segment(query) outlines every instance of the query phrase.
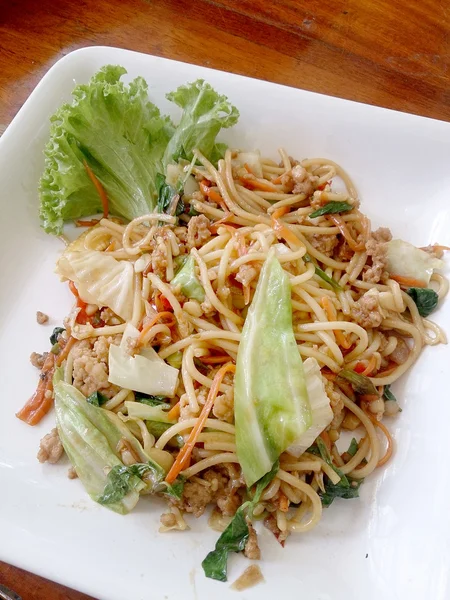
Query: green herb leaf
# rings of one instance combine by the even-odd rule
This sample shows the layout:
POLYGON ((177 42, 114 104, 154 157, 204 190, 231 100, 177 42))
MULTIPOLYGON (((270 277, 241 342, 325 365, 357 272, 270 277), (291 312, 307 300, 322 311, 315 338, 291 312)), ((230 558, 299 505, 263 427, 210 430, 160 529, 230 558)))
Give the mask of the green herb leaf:
POLYGON ((311 219, 327 214, 332 214, 350 211, 350 210, 354 209, 352 205, 344 201, 343 202, 339 201, 331 201, 326 204, 320 208, 313 212, 308 215, 311 219))
POLYGON ((161 492, 163 495, 167 496, 176 500, 181 500, 182 495, 184 490, 185 478, 181 475, 179 475, 172 484, 169 484, 164 481, 160 483, 162 487, 161 492))
POLYGON ((273 465, 270 471, 263 476, 256 484, 255 491, 251 501, 248 501, 241 505, 235 514, 232 521, 218 539, 214 550, 209 553, 202 563, 202 566, 207 577, 221 581, 227 581, 227 560, 229 552, 241 552, 244 548, 249 536, 249 530, 247 520, 251 520, 254 507, 259 501, 264 490, 276 475, 279 469, 279 461, 277 460, 273 465))
POLYGON ((52 345, 52 346, 58 343, 58 336, 64 332, 65 330, 65 328, 61 327, 55 327, 50 337, 50 341, 52 345))
POLYGON ((177 203, 175 211, 175 216, 181 215, 184 211, 185 207, 180 195, 176 189, 166 183, 164 176, 158 173, 155 180, 158 195, 157 206, 158 212, 163 213, 167 212, 172 203, 176 201, 176 197, 178 197, 177 203))
POLYGON ((412 287, 407 290, 407 294, 412 298, 416 305, 419 313, 423 317, 427 317, 435 309, 438 304, 439 298, 437 293, 433 290, 429 288, 420 288, 412 287))
POLYGON ((329 454, 325 444, 319 436, 316 440, 316 444, 319 450, 320 455, 323 460, 338 474, 341 479, 336 485, 341 487, 348 488, 350 485, 348 478, 344 475, 340 469, 334 465, 329 454))
POLYGON ((182 351, 178 351, 170 355, 165 359, 168 364, 173 367, 177 369, 180 369, 182 365, 182 359, 183 355, 182 351))
POLYGON ((389 385, 385 385, 384 388, 383 394, 383 398, 388 401, 392 401, 397 402, 397 400, 395 396, 390 389, 391 386, 389 385))
POLYGON ((358 447, 358 443, 355 438, 352 438, 351 442, 347 451, 348 454, 352 456, 354 456, 358 450, 359 446, 358 447))
POLYGON ((119 502, 131 491, 136 488, 142 478, 139 474, 138 470, 124 465, 116 465, 109 471, 106 484, 102 495, 98 498, 98 502, 105 505, 119 502))
POLYGON ((227 565, 228 553, 243 551, 249 536, 249 531, 246 519, 245 510, 247 502, 237 510, 231 522, 218 539, 214 550, 210 552, 202 562, 202 566, 206 577, 225 582, 227 579, 227 565))
MULTIPOLYGON (((146 420, 145 423, 148 431, 157 439, 170 427, 172 426, 172 423, 167 423, 158 421, 146 420)), ((167 443, 172 447, 181 448, 184 444, 184 438, 180 435, 176 435, 167 443)))
POLYGON ((158 396, 150 395, 138 392, 135 392, 135 401, 144 404, 155 407, 161 406, 163 409, 165 408, 169 409, 170 407, 168 400, 165 396, 158 396))
POLYGON ((99 407, 106 403, 108 400, 108 398, 100 392, 96 391, 88 397, 87 396, 86 400, 88 403, 93 405, 99 407))
POLYGON ((350 383, 355 392, 359 394, 378 395, 378 391, 372 382, 369 378, 361 374, 355 372, 351 370, 344 369, 339 372, 338 377, 344 379, 350 383))
MULTIPOLYGON (((315 274, 317 275, 327 283, 334 289, 340 291, 342 291, 342 287, 333 279, 326 274, 321 268, 316 265, 315 266, 315 274)), ((313 262, 309 254, 305 254, 303 258, 304 262, 308 263, 313 262)))
POLYGON ((353 480, 348 477, 349 486, 343 486, 339 483, 335 485, 327 478, 325 485, 325 492, 319 492, 323 506, 327 507, 331 505, 335 498, 350 499, 359 497, 359 489, 364 480, 353 480))

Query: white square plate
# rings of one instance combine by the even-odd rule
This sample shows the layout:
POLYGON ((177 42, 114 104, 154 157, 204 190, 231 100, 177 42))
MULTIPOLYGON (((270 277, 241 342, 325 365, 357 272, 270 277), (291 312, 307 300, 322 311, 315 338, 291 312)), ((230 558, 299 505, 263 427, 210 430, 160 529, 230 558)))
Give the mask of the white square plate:
MULTIPOLYGON (((450 245, 450 124, 377 108, 120 49, 97 47, 77 51, 60 60, 43 79, 0 140, 1 217, 0 222, 0 356, 2 391, 0 406, 0 559, 107 600, 236 598, 229 585, 205 579, 200 564, 219 536, 207 528, 206 519, 190 519, 191 532, 158 534, 161 504, 141 500, 136 511, 124 518, 92 503, 79 482, 66 478, 67 465, 40 465, 35 458, 39 439, 54 426, 52 413, 36 428, 28 427, 13 416, 36 387, 36 371, 28 362, 29 353, 47 348, 49 332, 63 319, 71 304, 70 294, 52 272, 61 243, 39 229, 37 184, 43 168, 43 147, 49 132, 49 117, 70 94, 75 84, 85 82, 104 64, 122 64, 132 77, 143 75, 149 83, 151 99, 164 111, 173 112, 163 94, 202 76, 241 110, 240 122, 222 138, 237 147, 262 149, 263 154, 276 158, 276 147, 283 146, 295 157, 327 156, 343 165, 356 182, 364 208, 375 226, 388 225, 396 235, 419 245, 437 242, 450 245), (36 309, 51 315, 51 324, 40 328, 35 321, 36 309)), ((444 600, 450 598, 449 568, 450 564, 450 482, 446 461, 449 449, 450 397, 448 382, 449 356, 446 346, 427 348, 411 372, 395 388, 404 412, 390 425, 398 446, 395 456, 385 469, 375 472, 362 487, 361 499, 335 501, 315 530, 303 536, 290 536, 283 550, 267 530, 261 531, 262 569, 267 583, 241 593, 241 599, 300 598, 307 600, 444 600)), ((450 303, 448 299, 432 317, 450 332, 450 303)), ((249 562, 234 554, 229 563, 229 581, 233 581, 249 562)))

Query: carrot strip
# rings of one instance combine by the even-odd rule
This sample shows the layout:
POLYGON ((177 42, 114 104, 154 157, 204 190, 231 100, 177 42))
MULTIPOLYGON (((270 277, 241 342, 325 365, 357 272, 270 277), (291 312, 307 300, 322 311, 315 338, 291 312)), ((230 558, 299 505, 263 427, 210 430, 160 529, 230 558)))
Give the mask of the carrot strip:
POLYGON ((331 449, 332 443, 331 445, 331 440, 327 431, 322 431, 319 436, 322 439, 326 446, 329 454, 330 452, 331 454, 331 449))
POLYGON ((92 227, 96 225, 100 222, 98 219, 93 219, 89 220, 76 220, 75 223, 76 227, 92 227))
POLYGON ((338 228, 346 240, 349 246, 353 251, 358 252, 365 250, 365 244, 362 242, 359 243, 355 241, 347 227, 345 223, 339 215, 332 214, 327 215, 338 228))
POLYGON ((267 181, 263 181, 259 179, 254 178, 240 177, 240 183, 248 189, 255 190, 270 192, 276 192, 278 191, 276 187, 267 181))
MULTIPOLYGON (((336 318, 336 314, 333 306, 330 300, 327 296, 323 296, 321 300, 322 306, 326 312, 328 320, 333 322, 336 318)), ((340 330, 332 330, 335 335, 338 345, 345 349, 347 349, 351 346, 351 342, 349 342, 344 333, 340 330)))
POLYGON ((204 196, 207 196, 209 192, 209 189, 210 183, 208 180, 204 179, 199 183, 200 190, 204 196))
POLYGON ((427 284, 423 281, 412 278, 394 274, 390 274, 390 279, 392 279, 398 283, 403 287, 411 287, 426 288, 427 284))
POLYGON ((103 209, 103 218, 107 218, 109 213, 109 203, 107 195, 101 183, 87 163, 88 162, 84 161, 84 166, 87 172, 89 177, 94 185, 100 197, 103 209))
POLYGON ((302 244, 298 237, 285 225, 278 219, 288 212, 289 212, 290 208, 286 206, 279 208, 272 213, 271 218, 272 227, 278 237, 282 237, 287 241, 296 246, 301 246, 302 244))
POLYGON ((362 362, 357 362, 354 367, 354 369, 353 369, 356 373, 361 374, 366 370, 366 365, 362 362))
POLYGON ((222 209, 226 212, 228 212, 228 209, 222 197, 219 193, 214 190, 209 190, 208 195, 209 199, 216 203, 220 205, 222 209))
POLYGON ((163 318, 170 319, 170 323, 164 323, 171 327, 175 323, 174 314, 168 311, 163 311, 157 313, 143 328, 137 340, 136 347, 141 346, 146 335, 150 329, 154 326, 156 322, 163 318))
POLYGON ((105 252, 110 252, 115 250, 115 240, 113 239, 109 244, 105 250, 105 252))
POLYGON ((200 359, 202 363, 207 364, 221 364, 225 363, 230 360, 230 356, 228 355, 217 355, 215 356, 209 356, 201 357, 200 359))
POLYGON ((362 373, 362 375, 367 376, 368 376, 375 370, 377 362, 375 355, 372 355, 365 369, 362 373))
POLYGON ((181 406, 180 405, 180 401, 179 401, 168 411, 167 415, 167 418, 172 421, 178 419, 180 415, 180 410, 181 406))
POLYGON ((204 427, 206 421, 211 411, 222 381, 227 372, 234 372, 236 368, 232 363, 227 363, 218 370, 215 376, 206 401, 194 427, 191 432, 186 442, 182 448, 167 475, 165 481, 170 484, 176 479, 179 474, 186 466, 190 458, 199 435, 204 427))
POLYGON ((69 280, 69 288, 73 295, 77 298, 79 297, 78 291, 73 281, 71 280, 69 280))
POLYGON ((56 366, 58 366, 58 368, 67 357, 71 349, 74 345, 77 340, 73 337, 70 337, 61 352, 57 355, 56 362, 56 366))
POLYGON ((387 366, 386 370, 378 373, 377 376, 379 378, 388 376, 392 374, 398 366, 394 361, 390 361, 387 366))
POLYGON ((157 294, 155 298, 155 304, 158 311, 159 312, 173 312, 173 309, 170 303, 167 299, 163 294, 157 294))
POLYGON ((370 403, 375 401, 379 399, 380 397, 379 395, 375 394, 363 394, 359 396, 359 397, 362 402, 365 402, 370 403))
POLYGON ((282 177, 285 173, 281 175, 273 179, 272 178, 272 183, 275 184, 281 184, 282 182, 282 177))
POLYGON ((49 352, 42 368, 38 385, 36 390, 28 401, 16 415, 20 419, 30 425, 36 425, 50 409, 52 404, 52 394, 47 394, 47 391, 53 392, 52 378, 55 364, 55 355, 49 352))

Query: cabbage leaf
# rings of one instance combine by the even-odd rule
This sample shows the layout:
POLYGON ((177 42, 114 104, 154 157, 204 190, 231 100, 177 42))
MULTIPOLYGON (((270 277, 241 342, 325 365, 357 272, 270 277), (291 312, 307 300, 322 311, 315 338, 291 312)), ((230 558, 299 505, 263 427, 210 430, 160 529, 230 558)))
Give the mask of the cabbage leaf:
POLYGON ((181 293, 188 298, 196 300, 201 303, 205 300, 205 292, 195 272, 195 263, 193 255, 188 255, 183 264, 171 282, 171 286, 180 286, 181 293))
POLYGON ((235 419, 237 452, 247 486, 251 486, 268 472, 281 453, 294 443, 311 425, 311 414, 302 362, 293 331, 292 320, 291 290, 289 276, 284 271, 274 253, 270 251, 261 271, 257 287, 245 321, 237 358, 235 380, 235 419))
POLYGON ((151 395, 161 395, 173 398, 178 381, 178 370, 168 365, 160 358, 153 349, 149 348, 142 350, 140 355, 131 356, 121 347, 111 344, 109 348, 109 376, 108 381, 123 388, 140 392, 151 395))
POLYGON ((286 451, 294 456, 298 457, 310 447, 322 431, 330 424, 333 419, 333 412, 330 405, 330 401, 325 391, 325 385, 321 374, 320 367, 316 359, 309 357, 303 364, 304 371, 309 402, 311 407, 312 423, 310 427, 286 451))
POLYGON ((428 287, 432 273, 436 269, 442 269, 444 265, 443 261, 437 258, 409 243, 399 239, 395 239, 386 243, 387 249, 387 269, 390 274, 416 280, 422 282, 428 287))
POLYGON ((109 307, 113 312, 126 321, 131 319, 133 310, 134 290, 134 272, 133 265, 128 261, 120 261, 110 256, 106 253, 94 250, 83 250, 76 252, 66 250, 58 261, 56 271, 62 278, 71 280, 75 283, 80 297, 84 302, 109 307))

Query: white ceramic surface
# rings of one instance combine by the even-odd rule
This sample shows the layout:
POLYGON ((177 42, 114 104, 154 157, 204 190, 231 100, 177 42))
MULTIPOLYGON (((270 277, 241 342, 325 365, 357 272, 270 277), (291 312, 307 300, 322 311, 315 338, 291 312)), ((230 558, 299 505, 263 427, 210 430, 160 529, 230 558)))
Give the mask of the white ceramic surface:
MULTIPOLYGON (((70 294, 53 273, 54 261, 62 244, 39 229, 37 185, 43 165, 42 149, 48 134, 48 117, 69 95, 75 83, 85 82, 102 64, 123 64, 131 76, 143 75, 150 84, 150 96, 162 110, 171 110, 163 94, 186 82, 202 76, 237 105, 241 114, 239 124, 222 137, 232 145, 259 149, 276 159, 276 147, 283 146, 295 157, 327 156, 341 163, 355 180, 366 212, 376 226, 389 225, 395 235, 421 245, 437 242, 450 245, 450 124, 399 113, 119 49, 100 47, 80 50, 66 56, 48 72, 0 140, 0 364, 2 388, 0 403, 0 558, 105 600, 190 600, 235 598, 264 600, 276 596, 312 600, 444 600, 450 598, 450 511, 448 505, 450 482, 446 461, 449 449, 450 397, 448 386, 449 352, 447 347, 427 348, 414 368, 395 389, 404 411, 390 426, 398 446, 394 459, 362 486, 361 498, 351 501, 337 500, 324 514, 320 527, 303 536, 290 536, 283 551, 267 530, 261 531, 262 569, 267 583, 237 595, 227 585, 204 578, 200 563, 217 539, 217 533, 209 530, 204 519, 190 519, 191 532, 157 534, 162 504, 141 500, 135 513, 122 517, 92 503, 79 482, 67 480, 67 464, 40 465, 35 458, 39 439, 54 426, 52 413, 37 427, 31 429, 13 416, 35 388, 37 373, 27 360, 31 352, 47 349, 49 332, 63 319, 71 303, 70 294), (48 327, 35 324, 36 309, 52 315, 48 327)), ((232 582, 249 563, 244 557, 234 555, 229 562, 229 578, 232 582)), ((450 298, 432 317, 450 332, 450 298)))

